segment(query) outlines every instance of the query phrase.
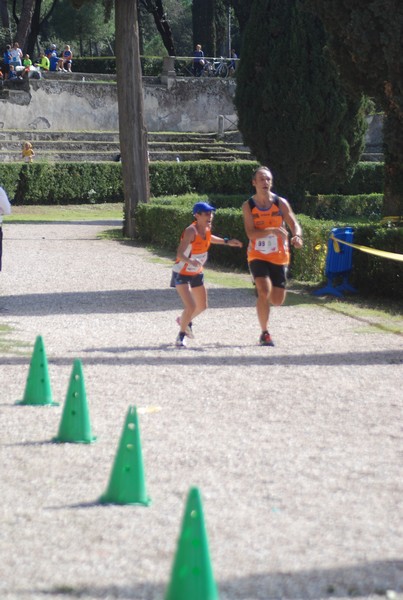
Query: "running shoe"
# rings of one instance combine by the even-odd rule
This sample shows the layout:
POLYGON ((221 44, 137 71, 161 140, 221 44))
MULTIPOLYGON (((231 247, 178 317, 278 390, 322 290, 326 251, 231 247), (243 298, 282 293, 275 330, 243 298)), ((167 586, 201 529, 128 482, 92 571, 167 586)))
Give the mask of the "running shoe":
POLYGON ((180 332, 177 337, 175 342, 175 346, 179 348, 187 347, 186 346, 185 333, 180 332))
POLYGON ((259 339, 259 344, 262 346, 274 346, 274 343, 270 335, 267 331, 262 333, 259 339))
MULTIPOLYGON (((190 322, 186 328, 185 331, 186 336, 192 339, 194 339, 194 334, 192 330, 192 323, 190 322)), ((181 325, 181 322, 180 317, 177 317, 176 322, 180 328, 181 325)))

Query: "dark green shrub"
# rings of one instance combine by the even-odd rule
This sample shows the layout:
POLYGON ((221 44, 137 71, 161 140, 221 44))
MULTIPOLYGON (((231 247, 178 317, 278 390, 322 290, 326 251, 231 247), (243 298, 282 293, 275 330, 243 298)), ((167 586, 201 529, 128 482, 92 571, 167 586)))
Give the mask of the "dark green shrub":
MULTIPOLYGON (((353 256, 352 282, 361 292, 390 298, 403 299, 403 262, 373 255, 354 249, 353 256)), ((403 247, 403 227, 378 226, 374 227, 361 227, 356 229, 353 243, 375 249, 402 255, 403 247)))
POLYGON ((300 211, 314 218, 327 220, 331 219, 336 220, 352 217, 364 217, 376 220, 380 220, 382 212, 383 194, 361 194, 357 195, 330 195, 306 196, 300 211))
POLYGON ((243 247, 241 250, 212 245, 209 252, 211 263, 246 271, 247 267, 246 251, 248 242, 245 232, 243 223, 242 212, 239 208, 219 208, 217 204, 218 211, 215 214, 213 226, 213 233, 221 237, 236 238, 243 242, 243 247))
POLYGON ((175 194, 180 195, 194 192, 203 193, 227 194, 229 190, 234 194, 242 193, 249 194, 252 190, 251 181, 253 172, 257 165, 254 161, 223 162, 215 161, 189 161, 180 163, 159 161, 150 164, 150 177, 151 191, 154 196, 171 195, 175 194))
MULTIPOLYGON (((109 74, 116 74, 116 58, 111 56, 112 57, 86 57, 74 58, 73 68, 75 72, 109 74)), ((158 57, 141 57, 142 76, 159 76, 162 71, 162 58, 158 57)))
POLYGON ((106 202, 118 202, 123 200, 121 168, 120 163, 61 163, 56 165, 53 163, 40 162, 29 164, 22 163, 6 164, 0 164, 0 179, 10 198, 14 204, 72 204, 106 202))
POLYGON ((138 237, 141 241, 155 244, 172 251, 177 248, 182 232, 192 221, 191 209, 184 207, 165 206, 154 203, 138 205, 136 211, 136 226, 138 237))
POLYGON ((359 162, 356 167, 354 173, 350 179, 342 184, 337 184, 330 178, 326 184, 322 183, 319 189, 311 186, 309 190, 310 194, 314 195, 319 194, 338 194, 353 195, 377 193, 383 193, 384 179, 384 164, 377 162, 359 162))
MULTIPOLYGON (((373 193, 383 193, 384 183, 384 163, 370 162, 360 162, 357 166, 351 180, 341 185, 337 191, 341 194, 355 195, 364 193, 368 194, 373 193)), ((331 192, 334 193, 336 189, 331 192)))
POLYGON ((0 163, 0 182, 1 186, 5 189, 10 199, 10 200, 14 198, 17 187, 19 176, 21 169, 21 163, 0 163))
POLYGON ((298 219, 302 227, 304 244, 302 249, 298 250, 291 248, 291 260, 289 276, 300 281, 311 282, 320 281, 323 279, 327 252, 327 243, 331 230, 334 225, 332 222, 315 220, 303 215, 298 215, 298 219))
MULTIPOLYGON (((108 162, 98 163, 55 163, 38 162, 31 165, 20 163, 0 163, 0 178, 11 199, 19 187, 16 202, 43 203, 77 203, 90 201, 97 202, 115 202, 123 199, 121 172, 121 164, 108 162)), ((254 161, 220 162, 209 161, 181 162, 151 162, 149 169, 151 194, 156 197, 179 195, 192 193, 200 196, 207 195, 216 206, 225 207, 239 206, 254 191, 251 182, 253 172, 257 165, 254 161)), ((322 197, 318 202, 308 195, 305 202, 298 204, 293 198, 289 198, 295 211, 323 218, 338 218, 338 208, 334 205, 334 211, 328 206, 331 202, 322 197), (323 205, 322 212, 316 212, 318 206, 323 205)), ((355 199, 347 200, 339 198, 335 200, 343 214, 353 210, 350 215, 369 215, 374 201, 374 215, 377 215, 379 199, 366 193, 355 199), (363 207, 358 209, 362 199, 363 207)))
POLYGON ((142 72, 143 76, 150 76, 157 77, 161 75, 163 67, 163 59, 160 57, 141 57, 141 62, 142 72))
POLYGON ((116 74, 116 61, 115 57, 81 57, 79 58, 74 58, 73 67, 75 72, 89 73, 110 74, 116 74))
POLYGON ((152 202, 167 206, 178 206, 189 207, 189 211, 195 203, 201 201, 206 201, 216 208, 240 208, 242 204, 249 196, 248 194, 233 194, 229 195, 215 194, 204 194, 191 193, 179 196, 162 196, 151 200, 152 202))

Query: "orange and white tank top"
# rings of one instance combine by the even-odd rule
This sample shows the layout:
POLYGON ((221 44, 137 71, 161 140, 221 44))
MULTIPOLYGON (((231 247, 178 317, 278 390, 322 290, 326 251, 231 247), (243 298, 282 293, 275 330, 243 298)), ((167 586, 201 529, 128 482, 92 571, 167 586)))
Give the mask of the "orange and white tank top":
POLYGON ((184 261, 181 261, 177 259, 172 270, 183 275, 187 275, 192 276, 197 275, 203 271, 203 266, 207 260, 208 256, 208 250, 211 244, 211 230, 206 228, 205 239, 197 232, 196 221, 191 224, 195 232, 195 238, 193 242, 189 244, 184 253, 187 257, 199 260, 201 264, 198 266, 194 266, 184 261))
MULTIPOLYGON (((258 259, 280 265, 288 265, 290 260, 290 254, 288 242, 284 243, 280 234, 270 232, 267 236, 254 240, 250 240, 248 245, 247 258, 248 262, 258 259)), ((284 222, 279 202, 278 196, 273 194, 273 202, 269 209, 258 208, 252 196, 248 201, 251 211, 255 228, 258 229, 265 229, 269 227, 279 228, 283 226, 284 222)))

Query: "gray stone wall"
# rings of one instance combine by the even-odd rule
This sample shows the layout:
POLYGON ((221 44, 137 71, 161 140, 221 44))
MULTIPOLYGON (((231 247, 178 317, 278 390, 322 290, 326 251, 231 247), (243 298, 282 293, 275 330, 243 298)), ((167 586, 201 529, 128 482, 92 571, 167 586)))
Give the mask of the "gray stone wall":
MULTIPOLYGON (((20 90, 6 89, 0 98, 0 129, 48 129, 58 131, 71 131, 118 130, 117 88, 114 82, 97 83, 76 78, 67 80, 67 75, 65 80, 53 79, 29 80, 29 85, 20 90)), ((179 78, 170 80, 169 85, 160 83, 156 79, 144 77, 144 90, 145 119, 148 131, 205 132, 217 132, 219 115, 225 115, 236 122, 236 118, 233 100, 235 89, 235 81, 230 79, 224 80, 216 78, 208 79, 179 78)))

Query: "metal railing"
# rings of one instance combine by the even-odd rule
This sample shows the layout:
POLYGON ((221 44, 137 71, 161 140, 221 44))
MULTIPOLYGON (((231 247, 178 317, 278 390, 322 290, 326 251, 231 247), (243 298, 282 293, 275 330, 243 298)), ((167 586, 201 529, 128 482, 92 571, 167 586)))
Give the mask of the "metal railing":
POLYGON ((220 136, 224 136, 225 132, 228 131, 237 131, 238 129, 238 122, 232 118, 229 117, 225 115, 218 115, 218 135, 220 136), (229 122, 229 127, 228 125, 229 122))
POLYGON ((198 76, 207 77, 220 77, 224 78, 233 75, 236 70, 236 64, 239 59, 223 57, 199 57, 205 62, 200 70, 198 74, 194 67, 197 63, 198 57, 179 56, 175 57, 175 71, 178 77, 194 77, 198 76))

